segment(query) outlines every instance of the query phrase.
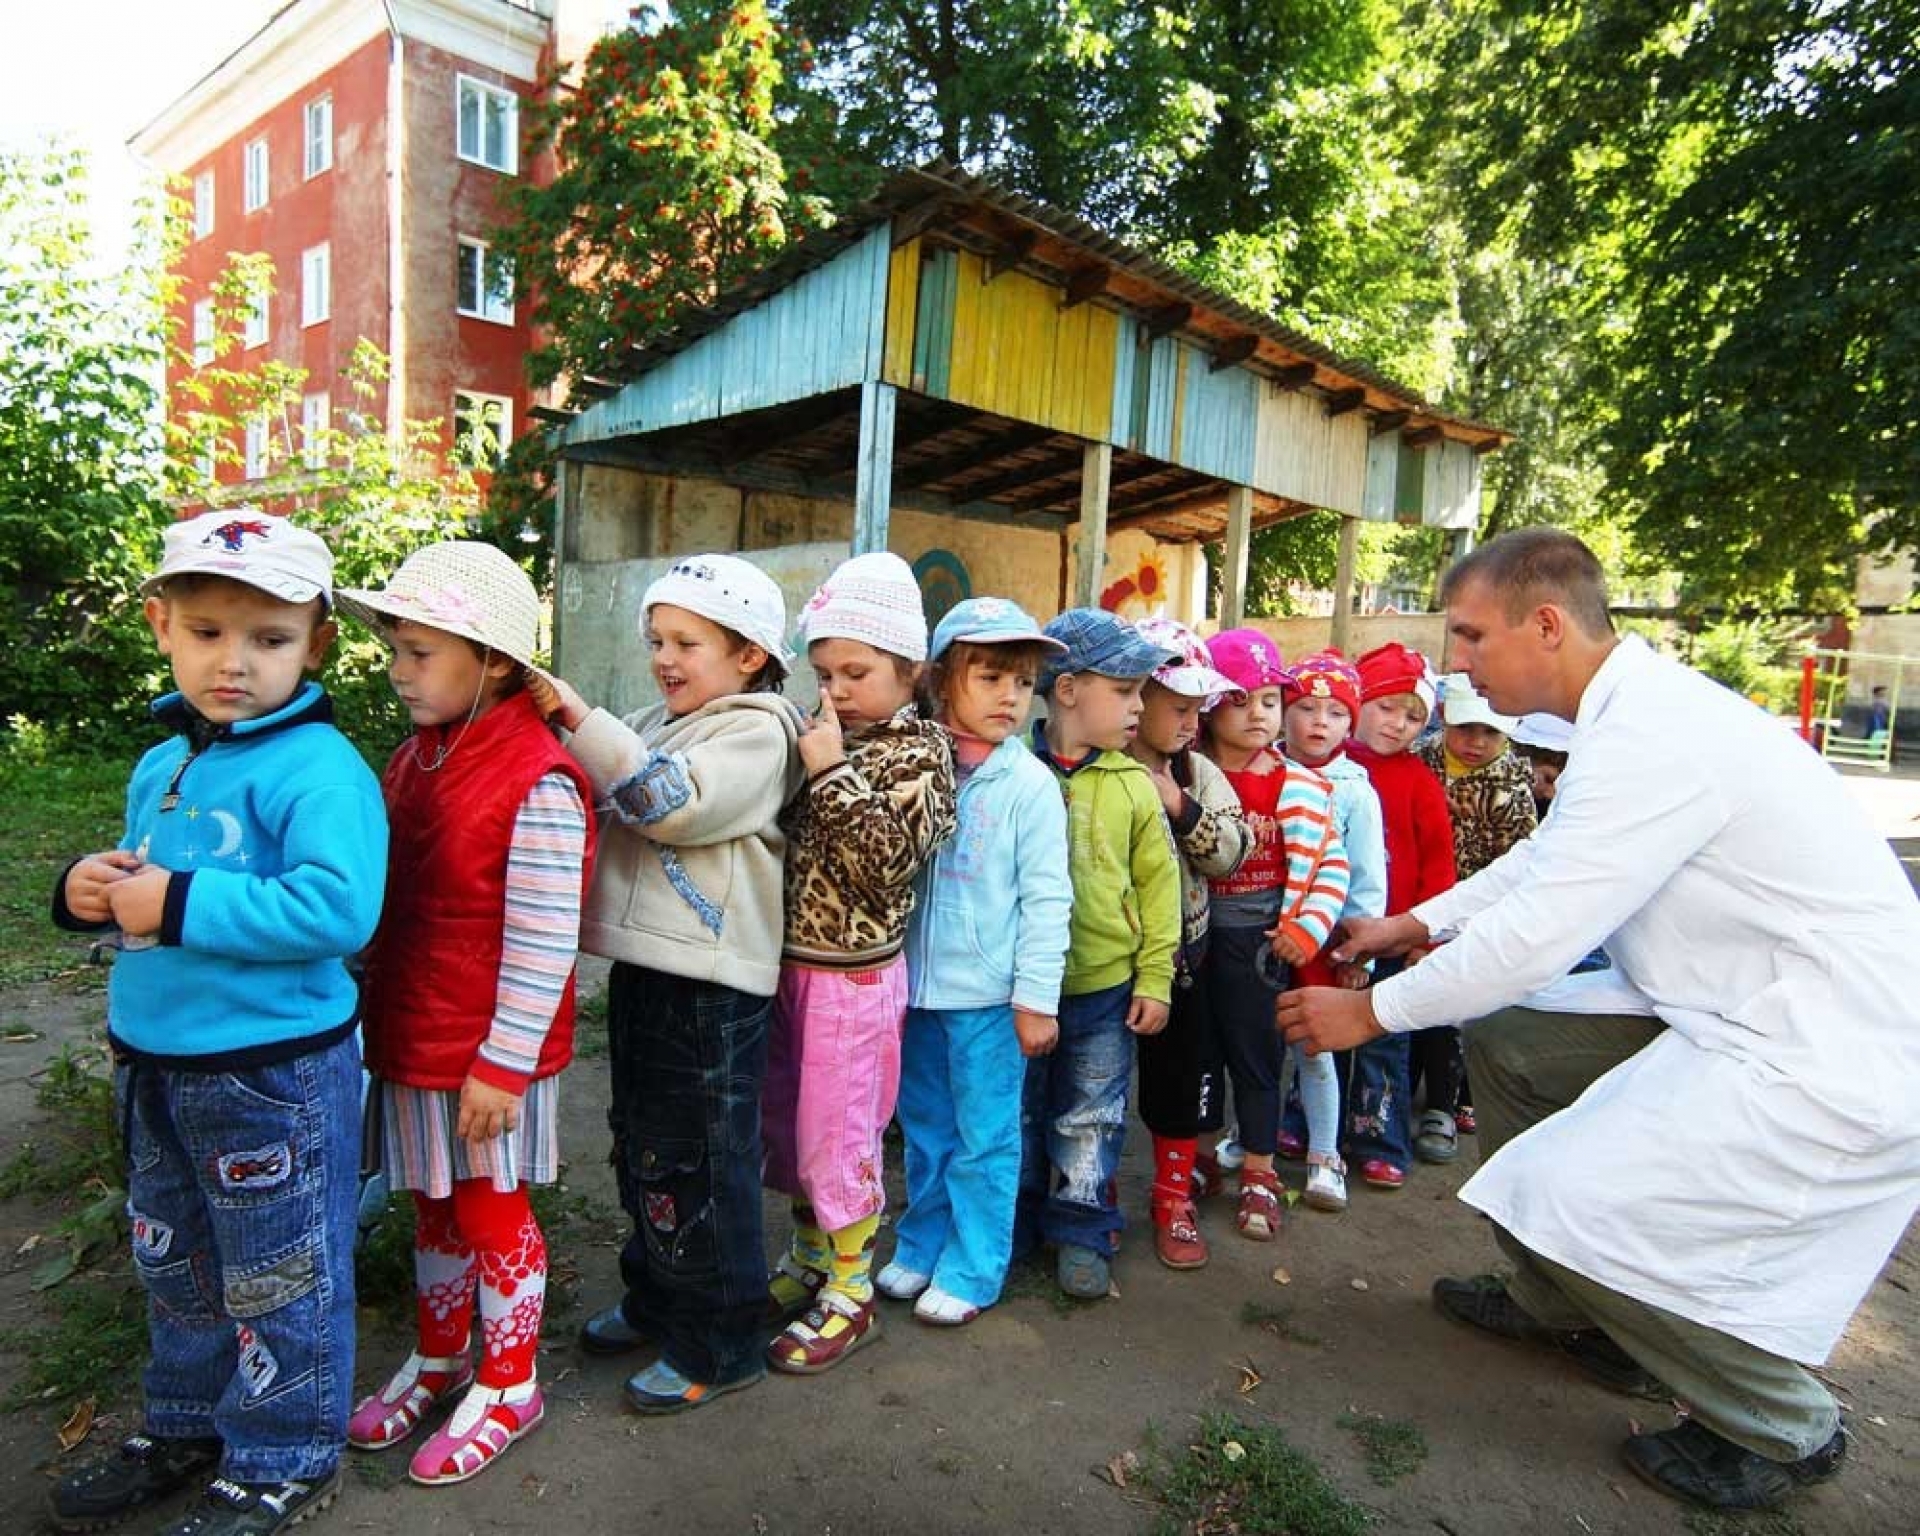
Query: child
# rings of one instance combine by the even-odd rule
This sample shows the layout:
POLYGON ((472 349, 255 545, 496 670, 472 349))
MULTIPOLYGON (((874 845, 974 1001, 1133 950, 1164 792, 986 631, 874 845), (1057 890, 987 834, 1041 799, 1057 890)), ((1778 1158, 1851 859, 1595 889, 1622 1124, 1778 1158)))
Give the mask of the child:
POLYGON ((1527 764, 1531 775, 1531 791, 1537 822, 1544 822, 1555 796, 1558 779, 1569 762, 1568 748, 1572 735, 1572 726, 1552 715, 1534 714, 1518 718, 1511 738, 1515 748, 1527 764))
MULTIPOLYGON (((1431 770, 1410 749, 1432 715, 1435 695, 1424 656, 1391 642, 1358 658, 1361 703, 1351 758, 1364 767, 1381 802, 1387 858, 1386 915, 1394 916, 1451 888, 1455 882, 1453 831, 1445 793, 1431 770)), ((1355 1049, 1349 1069, 1348 1153, 1366 1184, 1386 1191, 1403 1187, 1411 1154, 1409 1035, 1386 1034, 1355 1049)), ((1376 962, 1375 981, 1383 980, 1407 963, 1396 959, 1376 962)))
POLYGON ((1193 631, 1171 619, 1155 618, 1134 626, 1145 642, 1174 652, 1174 659, 1154 672, 1145 685, 1139 728, 1128 751, 1147 768, 1174 834, 1181 878, 1183 921, 1169 1022, 1163 1031, 1139 1038, 1140 1114, 1153 1136, 1155 1173, 1151 1209, 1158 1258, 1171 1269, 1201 1268, 1210 1255, 1198 1226, 1191 1177, 1198 1145, 1199 1117, 1216 1099, 1220 1085, 1201 1065, 1202 1007, 1197 975, 1205 956, 1208 921, 1208 879, 1231 876, 1246 857, 1253 840, 1231 786, 1213 762, 1191 750, 1203 711, 1232 689, 1230 681, 1212 668, 1203 644, 1193 631))
POLYGON ((628 1401, 643 1414, 676 1413, 761 1380, 767 1279, 760 1190, 762 1093, 769 1019, 779 977, 785 840, 777 815, 800 785, 798 711, 777 692, 792 660, 782 645, 786 609, 778 584, 744 559, 710 553, 680 559, 644 593, 642 625, 663 702, 620 722, 556 679, 532 691, 572 733, 571 747, 614 819, 606 824, 582 930, 583 949, 610 957, 609 1028, 614 1160, 623 1207, 634 1225, 620 1259, 625 1296, 584 1324, 580 1342, 588 1352, 619 1355, 658 1340, 660 1358, 626 1382, 628 1401))
POLYGON ((767 1185, 793 1198, 791 1247, 769 1282, 774 1308, 793 1322, 767 1348, 768 1364, 795 1375, 826 1371, 877 1333, 879 1323, 870 1276, 872 1244, 886 1200, 881 1180, 883 1134, 898 1096, 907 981, 903 947, 918 871, 954 827, 954 768, 947 736, 921 717, 913 701, 928 636, 918 582, 900 556, 880 551, 841 564, 802 611, 801 632, 820 686, 820 714, 798 741, 808 783, 781 818, 790 841, 786 869, 786 939, 763 1098, 767 1185))
MULTIPOLYGON (((1496 713, 1475 690, 1467 674, 1451 674, 1441 682, 1442 732, 1419 749, 1421 757, 1445 786, 1453 825, 1458 879, 1468 879, 1534 831, 1536 825, 1530 768, 1508 746, 1515 719, 1496 713)), ((1426 1082, 1426 1106, 1414 1150, 1424 1161, 1450 1161, 1457 1134, 1473 1134, 1475 1127, 1458 1028, 1420 1031, 1413 1046, 1413 1074, 1426 1082)))
POLYGON ((944 616, 933 634, 931 694, 941 722, 951 734, 958 785, 956 830, 922 873, 907 940, 909 995, 898 1112, 905 1139, 906 1209, 898 1221, 896 1252, 875 1283, 890 1298, 915 1301, 915 1317, 933 1325, 962 1326, 999 1299, 1010 1259, 1020 1167, 1023 1059, 1053 1050, 1072 897, 1067 873, 1067 813, 1052 776, 1020 740, 1044 657, 1065 650, 1008 600, 983 596, 962 601, 944 616))
POLYGON ((350 1444, 379 1451, 409 1439, 433 1404, 465 1388, 461 1405, 411 1460, 412 1480, 431 1486, 470 1479, 543 1420, 535 1364, 546 1285, 546 1246, 529 1201, 529 1186, 559 1176, 557 1076, 571 1058, 579 911, 592 854, 586 776, 555 740, 523 687, 538 641, 539 601, 530 579, 501 549, 458 540, 415 551, 380 592, 341 592, 342 609, 378 629, 392 650, 390 678, 416 729, 390 760, 383 782, 393 829, 388 903, 367 962, 367 1043, 383 1166, 390 1188, 413 1191, 417 1346, 384 1387, 358 1404, 347 1431, 350 1444), (468 1355, 477 1300, 482 1348, 477 1378, 468 1355))
MULTIPOLYGON (((1386 855, 1380 805, 1365 768, 1346 756, 1346 743, 1360 706, 1360 674, 1337 650, 1325 650, 1304 658, 1292 668, 1283 689, 1283 724, 1286 756, 1326 777, 1333 784, 1336 825, 1350 864, 1350 885, 1341 916, 1379 917, 1386 903, 1386 855)), ((1338 1087, 1345 1063, 1336 1061, 1332 1144, 1315 1145, 1309 1116, 1308 1175, 1303 1199, 1312 1208, 1337 1212, 1347 1207, 1346 1168, 1337 1148, 1343 1116, 1338 1087)), ((1364 990, 1371 980, 1365 967, 1339 965, 1318 954, 1297 968, 1295 985, 1335 985, 1364 990)), ((1292 1056, 1303 1085, 1312 1070, 1303 1051, 1294 1046, 1292 1056)))
MULTIPOLYGON (((1335 821, 1332 784, 1321 774, 1288 760, 1272 746, 1282 726, 1282 690, 1287 678, 1277 646, 1257 630, 1237 629, 1217 634, 1206 645, 1211 663, 1235 688, 1205 716, 1202 745, 1233 787, 1255 843, 1236 873, 1210 882, 1211 940, 1202 974, 1206 1011, 1203 1064, 1223 1064, 1232 1081, 1243 1156, 1236 1226, 1249 1239, 1267 1242, 1277 1235, 1281 1217, 1280 1185, 1272 1167, 1279 1128, 1280 1038, 1274 1027, 1274 1004, 1291 968, 1313 957, 1326 943, 1348 894, 1351 875, 1335 821)), ((1306 1056, 1300 1076, 1313 1147, 1324 1154, 1335 1151, 1337 1095, 1331 1060, 1306 1056)), ((1218 1187, 1219 1165, 1210 1144, 1197 1157, 1198 1170, 1209 1187, 1218 1187)), ((1205 1105, 1199 1122, 1203 1131, 1219 1131, 1224 1106, 1205 1105)))
POLYGON ((153 707, 174 738, 150 750, 132 773, 120 846, 69 865, 54 893, 53 919, 69 931, 119 930, 121 954, 109 981, 109 1035, 126 1146, 134 1266, 147 1292, 151 1355, 144 1373, 145 1429, 56 1483, 48 1497, 53 1525, 63 1531, 97 1530, 197 1481, 210 1480, 198 1505, 168 1530, 231 1536, 279 1531, 328 1507, 339 1489, 353 1371, 355 1217, 361 1084, 357 989, 344 960, 368 942, 379 914, 387 856, 387 824, 374 775, 331 723, 331 702, 303 673, 318 668, 336 633, 329 615, 332 557, 316 535, 250 508, 225 508, 169 527, 160 570, 143 585, 146 617, 177 686, 153 707))
POLYGON ((1110 612, 1081 607, 1054 618, 1044 632, 1066 648, 1047 658, 1042 681, 1050 712, 1032 735, 1033 751, 1052 769, 1066 798, 1070 831, 1068 862, 1074 897, 1055 1053, 1029 1061, 1024 1092, 1020 1217, 1015 1247, 1029 1247, 1035 1235, 1057 1246, 1056 1279, 1064 1293, 1084 1299, 1108 1295, 1111 1260, 1122 1223, 1114 1187, 1123 1144, 1132 1052, 1128 1035, 1150 1035, 1166 1025, 1181 920, 1178 863, 1161 804, 1147 771, 1124 751, 1138 728, 1144 679, 1175 654, 1147 642, 1110 612))

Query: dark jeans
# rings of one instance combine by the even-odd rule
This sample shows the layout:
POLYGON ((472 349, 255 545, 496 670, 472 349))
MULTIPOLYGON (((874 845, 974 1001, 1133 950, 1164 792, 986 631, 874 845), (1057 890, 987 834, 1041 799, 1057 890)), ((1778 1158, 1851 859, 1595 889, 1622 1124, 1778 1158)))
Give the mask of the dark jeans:
POLYGON ((762 1153, 760 1109, 772 999, 627 964, 615 964, 610 975, 608 1024, 613 1097, 609 1117, 620 1197, 634 1228, 621 1254, 625 1316, 635 1327, 660 1334, 665 1362, 694 1381, 711 1384, 759 1377, 767 1277, 760 1188, 762 1153))
POLYGON ((1452 1026, 1439 1026, 1410 1034, 1411 1065, 1410 1070, 1411 1084, 1416 1090, 1424 1084, 1424 1101, 1427 1107, 1451 1114, 1462 1104, 1472 1102, 1466 1096, 1466 1069, 1460 1028, 1452 1026))
POLYGON ((128 1134, 129 1196, 134 1266, 147 1292, 151 1353, 144 1377, 146 1428, 156 1436, 221 1439, 223 1475, 246 1483, 323 1478, 340 1460, 350 1408, 356 1331, 353 1269, 361 1080, 358 1042, 350 1035, 334 1045, 287 1061, 228 1072, 190 1072, 140 1062, 116 1070, 116 1089, 128 1134))
POLYGON ((1138 1101, 1140 1117, 1154 1136, 1177 1140, 1195 1139, 1205 1114, 1217 1111, 1221 1085, 1217 1068, 1202 1060, 1205 1008, 1202 986, 1196 975, 1187 986, 1176 981, 1168 1023, 1159 1033, 1138 1037, 1138 1101))
MULTIPOLYGON (((1227 927, 1211 932, 1209 953, 1201 974, 1203 1001, 1201 1059, 1203 1078, 1219 1084, 1223 1065, 1232 1087, 1239 1139, 1248 1152, 1270 1155, 1275 1149, 1280 1113, 1279 1090, 1285 1048, 1275 1024, 1274 1007, 1279 991, 1256 966, 1257 956, 1269 942, 1257 927, 1227 927)), ((1218 1130, 1224 1122, 1224 1093, 1215 1092, 1212 1104, 1198 1112, 1200 1130, 1218 1130)), ((1277 979, 1284 973, 1278 969, 1269 973, 1277 979)))

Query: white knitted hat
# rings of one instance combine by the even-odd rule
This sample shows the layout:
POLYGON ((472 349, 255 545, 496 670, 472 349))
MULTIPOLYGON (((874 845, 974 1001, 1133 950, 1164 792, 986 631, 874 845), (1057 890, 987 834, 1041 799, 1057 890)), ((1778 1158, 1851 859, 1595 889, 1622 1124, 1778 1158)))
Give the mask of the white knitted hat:
POLYGON ((928 633, 919 586, 910 567, 901 557, 887 551, 858 555, 842 563, 808 601, 803 610, 799 625, 802 644, 835 637, 863 642, 884 653, 917 662, 927 659, 928 633))
POLYGON ((795 659, 784 643, 786 616, 784 596, 775 580, 749 562, 732 555, 712 553, 681 558, 649 586, 643 596, 641 630, 645 634, 646 617, 653 607, 664 604, 684 609, 710 621, 761 647, 783 672, 790 669, 795 659))
POLYGON ((383 620, 405 620, 473 640, 512 660, 531 665, 538 647, 539 601, 531 579, 506 553, 495 546, 473 541, 451 541, 424 547, 408 557, 380 591, 341 589, 335 595, 340 609, 377 628, 383 620))

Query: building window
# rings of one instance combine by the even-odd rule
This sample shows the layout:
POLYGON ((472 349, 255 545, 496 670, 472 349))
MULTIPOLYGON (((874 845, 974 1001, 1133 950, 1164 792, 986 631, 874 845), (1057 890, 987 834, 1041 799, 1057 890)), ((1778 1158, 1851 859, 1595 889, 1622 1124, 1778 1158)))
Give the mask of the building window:
POLYGON ((458 241, 457 272, 457 309, 461 314, 510 325, 514 322, 514 286, 512 259, 481 242, 463 238, 458 241))
POLYGON ((243 345, 247 348, 263 345, 269 340, 270 318, 270 294, 260 293, 245 316, 243 332, 243 345))
POLYGON ((332 101, 330 95, 324 95, 306 104, 304 118, 304 177, 310 179, 330 169, 332 165, 333 141, 332 101))
POLYGON ((512 401, 507 397, 462 390, 454 393, 455 442, 452 455, 454 462, 476 469, 491 470, 498 465, 511 439, 512 421, 512 401))
POLYGON ((255 211, 265 206, 269 197, 269 170, 268 141, 264 137, 247 142, 244 149, 244 169, 243 210, 247 212, 255 211))
POLYGON ((195 239, 204 238, 213 232, 215 216, 215 185, 214 172, 210 169, 200 172, 193 180, 193 235, 195 239))
POLYGON ((245 423, 243 462, 243 477, 248 480, 256 480, 264 477, 267 471, 267 424, 264 419, 256 418, 245 423))
POLYGON ((330 244, 323 243, 302 252, 302 326, 308 326, 330 319, 330 244))
POLYGON ((457 77, 457 151, 459 158, 510 174, 517 171, 517 136, 518 100, 514 93, 465 76, 457 77))
POLYGON ((303 459, 306 469, 313 470, 324 468, 327 463, 327 445, 325 440, 330 424, 330 398, 324 393, 304 395, 302 402, 302 427, 303 459))
POLYGON ((212 361, 215 354, 214 337, 215 317, 213 300, 208 299, 195 302, 192 312, 192 354, 195 367, 203 366, 212 361))

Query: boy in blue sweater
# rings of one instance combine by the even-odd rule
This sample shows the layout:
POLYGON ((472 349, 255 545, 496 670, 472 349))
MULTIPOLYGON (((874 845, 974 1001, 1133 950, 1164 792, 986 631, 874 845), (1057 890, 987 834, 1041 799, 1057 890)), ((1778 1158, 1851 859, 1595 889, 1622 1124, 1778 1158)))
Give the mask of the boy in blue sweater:
POLYGON ((169 528, 162 567, 144 586, 146 615, 177 686, 153 710, 177 735, 146 753, 131 777, 121 845, 74 861, 54 892, 54 921, 70 931, 117 931, 120 954, 109 987, 109 1035, 125 1139, 135 1268, 148 1294, 151 1357, 144 1374, 145 1430, 56 1483, 48 1501, 56 1530, 96 1530, 200 1479, 207 1482, 199 1505, 167 1529, 168 1536, 266 1536, 326 1507, 338 1490, 352 1383, 355 1326, 352 1256, 359 1143, 358 991, 343 961, 369 941, 382 906, 388 830, 377 780, 331 721, 328 697, 302 674, 318 666, 332 641, 330 552, 317 536, 251 509, 223 509, 169 528))

